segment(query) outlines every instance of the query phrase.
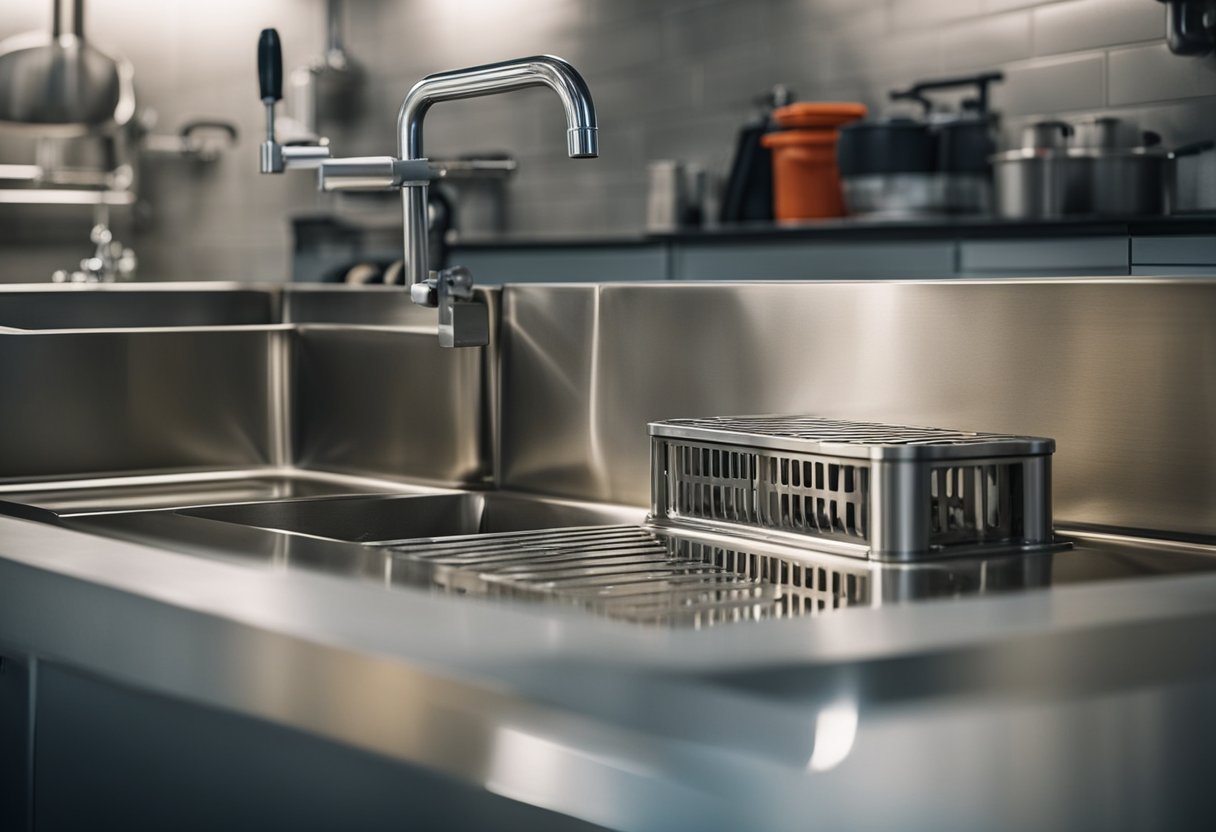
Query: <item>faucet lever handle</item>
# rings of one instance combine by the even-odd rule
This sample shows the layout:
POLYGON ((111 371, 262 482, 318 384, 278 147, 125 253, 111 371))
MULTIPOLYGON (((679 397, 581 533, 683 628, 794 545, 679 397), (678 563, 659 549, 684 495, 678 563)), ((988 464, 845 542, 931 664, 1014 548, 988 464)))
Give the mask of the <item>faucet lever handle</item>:
POLYGON ((276 29, 268 28, 261 31, 258 44, 258 66, 260 97, 264 104, 272 104, 282 99, 282 79, 283 75, 281 45, 280 39, 276 29))

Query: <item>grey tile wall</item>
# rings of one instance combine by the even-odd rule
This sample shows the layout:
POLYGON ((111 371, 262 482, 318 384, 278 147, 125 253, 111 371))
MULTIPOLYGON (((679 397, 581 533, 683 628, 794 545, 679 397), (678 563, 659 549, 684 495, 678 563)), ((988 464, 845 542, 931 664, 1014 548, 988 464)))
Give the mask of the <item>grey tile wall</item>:
MULTIPOLYGON (((328 129, 338 152, 351 155, 393 152, 397 109, 412 81, 431 71, 539 52, 562 54, 582 69, 600 105, 602 158, 589 163, 565 160, 560 110, 545 92, 439 105, 427 116, 427 147, 433 155, 504 149, 515 152, 522 166, 509 188, 511 231, 522 233, 629 232, 644 224, 647 160, 675 156, 725 172, 739 125, 752 114, 752 98, 778 81, 790 85, 805 99, 851 98, 881 109, 889 89, 923 77, 1001 67, 1009 78, 994 94, 1011 133, 1025 120, 1050 115, 1073 117, 1109 110, 1139 118, 1177 144, 1216 134, 1216 59, 1173 57, 1164 47, 1164 6, 1155 0, 347 0, 347 45, 367 71, 359 120, 328 129)), ((217 276, 280 280, 287 270, 289 214, 332 207, 334 197, 317 196, 309 176, 262 177, 254 174, 260 115, 253 84, 253 45, 260 26, 276 25, 283 35, 288 66, 301 64, 321 49, 323 0, 211 0, 207 3, 110 0, 89 5, 90 31, 134 59, 142 94, 168 130, 191 115, 211 115, 235 120, 244 132, 241 149, 207 170, 162 163, 147 181, 148 213, 136 240, 149 277, 186 279, 217 276)), ((49 12, 28 0, 0 0, 0 38, 41 25, 49 12)), ((11 235, 0 235, 0 257, 12 249, 11 235)), ((0 205, 0 227, 12 219, 11 209, 0 205)), ((73 249, 60 255, 72 261, 87 253, 73 249)), ((0 137, 0 163, 11 145, 0 137)))

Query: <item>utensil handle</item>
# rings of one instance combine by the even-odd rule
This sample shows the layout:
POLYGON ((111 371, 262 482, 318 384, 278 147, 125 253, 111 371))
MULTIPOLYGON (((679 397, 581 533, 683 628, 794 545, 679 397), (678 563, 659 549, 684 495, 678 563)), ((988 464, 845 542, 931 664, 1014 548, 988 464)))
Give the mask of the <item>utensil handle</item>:
POLYGON ((279 35, 275 29, 270 28, 261 30, 258 45, 258 70, 261 101, 266 104, 272 104, 282 99, 282 80, 283 76, 281 46, 279 35))

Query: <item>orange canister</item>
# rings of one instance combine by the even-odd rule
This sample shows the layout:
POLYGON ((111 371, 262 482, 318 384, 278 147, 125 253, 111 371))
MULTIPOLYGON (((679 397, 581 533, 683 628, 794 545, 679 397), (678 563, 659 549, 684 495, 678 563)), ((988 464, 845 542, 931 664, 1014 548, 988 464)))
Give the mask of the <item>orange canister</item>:
POLYGON ((762 145, 771 150, 773 163, 774 214, 777 220, 794 220, 839 217, 846 213, 836 158, 838 127, 865 117, 866 109, 863 104, 851 102, 799 102, 773 111, 773 119, 780 129, 762 136, 762 145))

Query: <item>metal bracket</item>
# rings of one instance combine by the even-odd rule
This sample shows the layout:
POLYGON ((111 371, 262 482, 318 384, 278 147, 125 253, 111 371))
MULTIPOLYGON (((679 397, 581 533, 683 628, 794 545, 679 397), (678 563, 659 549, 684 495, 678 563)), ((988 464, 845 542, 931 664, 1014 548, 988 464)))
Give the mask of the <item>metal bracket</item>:
POLYGON ((289 169, 305 169, 319 167, 322 162, 330 158, 331 153, 327 144, 313 145, 293 145, 285 146, 269 140, 262 143, 260 147, 260 169, 262 173, 281 173, 289 169))
POLYGON ((438 335, 441 348, 484 346, 489 343, 488 307, 474 298, 474 281, 470 270, 460 265, 433 274, 424 282, 411 286, 411 297, 415 303, 438 307, 438 335))

